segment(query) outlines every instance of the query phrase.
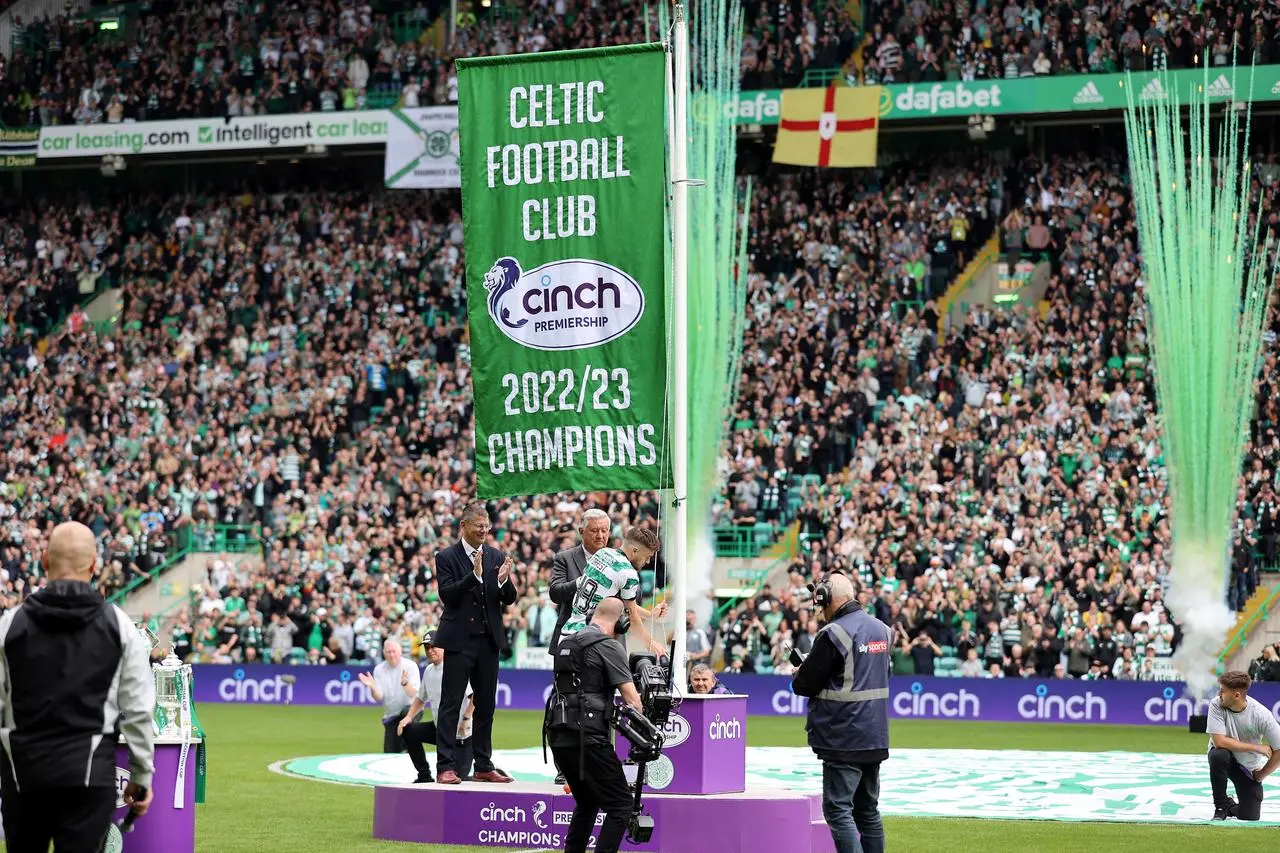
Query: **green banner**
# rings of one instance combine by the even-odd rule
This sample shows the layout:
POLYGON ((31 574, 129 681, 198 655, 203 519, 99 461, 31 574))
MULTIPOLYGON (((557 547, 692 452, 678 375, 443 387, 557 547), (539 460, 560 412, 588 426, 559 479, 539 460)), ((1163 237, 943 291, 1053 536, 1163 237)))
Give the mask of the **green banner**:
POLYGON ((665 57, 661 44, 458 60, 460 160, 475 410, 477 493, 483 498, 571 491, 668 488, 665 439, 667 381, 664 240, 667 178, 665 140, 665 57))
MULTIPOLYGON (((972 81, 952 81, 893 84, 881 87, 880 114, 883 122, 944 118, 962 118, 974 115, 1025 115, 1120 110, 1127 106, 1126 87, 1130 85, 1129 75, 1118 73, 1034 77, 972 81)), ((1138 88, 1140 103, 1170 98, 1169 89, 1177 89, 1180 102, 1187 103, 1191 86, 1206 86, 1211 101, 1280 102, 1280 65, 1234 68, 1209 69, 1207 84, 1204 69, 1171 71, 1167 81, 1161 81, 1155 71, 1132 74, 1132 84, 1138 88)), ((723 105, 726 114, 740 124, 777 125, 781 112, 781 90, 742 91, 736 100, 723 105)), ((705 96, 692 103, 693 118, 698 119, 714 106, 705 96)))

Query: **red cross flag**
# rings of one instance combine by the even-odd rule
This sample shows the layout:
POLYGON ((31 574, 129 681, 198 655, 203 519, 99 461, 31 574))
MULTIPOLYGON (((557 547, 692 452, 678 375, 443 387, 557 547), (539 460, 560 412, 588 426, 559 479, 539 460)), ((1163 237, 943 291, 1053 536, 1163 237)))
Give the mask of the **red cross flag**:
POLYGON ((789 89, 782 92, 781 118, 774 154, 774 163, 841 168, 872 167, 876 165, 877 137, 881 88, 876 86, 860 87, 833 86, 824 89, 789 89))

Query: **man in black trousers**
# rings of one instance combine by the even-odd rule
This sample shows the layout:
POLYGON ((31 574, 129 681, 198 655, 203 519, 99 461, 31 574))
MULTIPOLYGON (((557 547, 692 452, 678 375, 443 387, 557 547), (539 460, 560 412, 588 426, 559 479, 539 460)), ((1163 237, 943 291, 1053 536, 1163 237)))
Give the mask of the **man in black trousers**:
POLYGON ((565 838, 565 853, 586 853, 590 843, 596 853, 616 853, 621 846, 633 805, 632 792, 612 743, 609 721, 617 692, 624 702, 642 711, 641 699, 634 685, 622 636, 626 631, 628 617, 622 600, 612 597, 603 599, 593 611, 592 620, 585 628, 566 638, 557 649, 555 668, 556 689, 545 735, 559 766, 565 772, 576 806, 565 838), (594 845, 591 837, 600 811, 606 812, 594 845))
POLYGON ((504 783, 514 780, 492 764, 492 732, 499 667, 499 653, 508 647, 502 611, 517 600, 517 591, 511 577, 513 561, 496 549, 484 544, 490 529, 488 510, 479 502, 465 507, 461 519, 461 539, 436 555, 436 579, 443 612, 434 640, 445 653, 440 712, 437 717, 437 781, 442 784, 461 784, 456 765, 456 730, 468 684, 473 688, 475 708, 472 740, 475 766, 474 781, 504 783))
POLYGON ((122 610, 106 601, 91 584, 98 563, 97 544, 92 530, 74 521, 58 525, 50 535, 42 566, 50 582, 0 619, 0 752, 0 788, 6 848, 11 853, 47 853, 51 840, 57 853, 99 853, 103 848, 117 799, 116 748, 122 732, 128 747, 130 777, 122 797, 140 817, 149 807, 154 766, 153 720, 155 693, 146 640, 122 610))

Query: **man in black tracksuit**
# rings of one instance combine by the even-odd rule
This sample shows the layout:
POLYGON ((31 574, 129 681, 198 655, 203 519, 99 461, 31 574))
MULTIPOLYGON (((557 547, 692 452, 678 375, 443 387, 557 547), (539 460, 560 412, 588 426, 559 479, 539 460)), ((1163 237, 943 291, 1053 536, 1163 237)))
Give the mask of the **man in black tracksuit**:
POLYGON ((103 848, 116 801, 115 754, 122 731, 128 744, 131 779, 123 798, 141 816, 149 805, 154 753, 152 726, 155 698, 147 642, 122 610, 106 602, 90 583, 97 565, 97 547, 92 531, 72 521, 58 526, 51 534, 43 563, 49 584, 0 618, 0 805, 8 853, 47 853, 51 840, 56 853, 99 853, 103 848))

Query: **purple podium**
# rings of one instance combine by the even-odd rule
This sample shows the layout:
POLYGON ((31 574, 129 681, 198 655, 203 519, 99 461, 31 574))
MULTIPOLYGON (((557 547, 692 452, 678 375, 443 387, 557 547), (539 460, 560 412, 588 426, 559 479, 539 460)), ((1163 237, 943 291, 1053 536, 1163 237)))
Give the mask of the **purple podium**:
MULTIPOLYGON (((574 806, 573 798, 550 784, 515 783, 504 785, 466 783, 446 789, 438 785, 377 786, 374 797, 374 837, 385 840, 438 844, 479 845, 507 850, 562 849, 574 806)), ((821 815, 821 795, 801 795, 782 789, 759 789, 736 794, 692 796, 657 794, 644 797, 645 812, 655 819, 654 835, 643 846, 624 841, 622 850, 655 853, 833 853, 832 837, 821 815)), ((588 847, 597 843, 594 835, 588 847)))
MULTIPOLYGON (((696 795, 740 793, 746 791, 746 749, 747 697, 743 695, 691 695, 684 697, 664 728, 665 740, 662 757, 646 766, 646 793, 696 795)), ((619 757, 626 760, 631 744, 618 736, 616 746, 619 757)), ((635 767, 628 767, 628 780, 634 783, 635 767)))
MULTIPOLYGON (((136 821, 131 832, 123 836, 113 827, 109 835, 105 853, 193 853, 195 846, 195 793, 199 739, 190 740, 183 774, 179 772, 183 748, 180 741, 157 739, 154 758, 153 799, 146 815, 136 821), (179 797, 175 798, 181 774, 183 778, 179 797)), ((119 746, 116 757, 117 801, 114 821, 118 823, 126 814, 126 808, 121 797, 129 780, 127 747, 119 746)))
MULTIPOLYGON (((662 758, 646 765, 646 790, 642 807, 655 821, 655 833, 646 845, 623 844, 623 850, 657 853, 833 853, 833 841, 822 814, 820 795, 806 795, 775 788, 749 788, 746 784, 747 696, 737 695, 684 697, 664 730, 666 737, 662 758)), ((515 783, 504 785, 465 783, 459 786, 417 785, 378 786, 374 796, 374 837, 387 840, 433 844, 479 845, 510 850, 562 849, 574 806, 573 797, 549 783, 515 783)), ((630 743, 618 736, 616 749, 625 762, 630 743)), ((636 766, 623 766, 634 784, 636 766)))

